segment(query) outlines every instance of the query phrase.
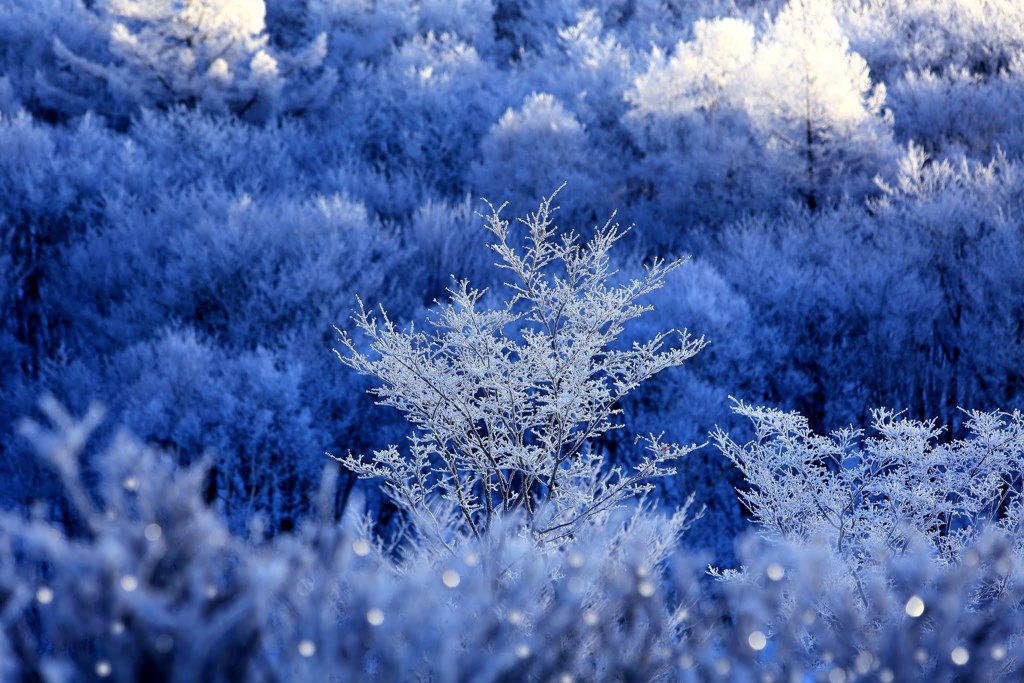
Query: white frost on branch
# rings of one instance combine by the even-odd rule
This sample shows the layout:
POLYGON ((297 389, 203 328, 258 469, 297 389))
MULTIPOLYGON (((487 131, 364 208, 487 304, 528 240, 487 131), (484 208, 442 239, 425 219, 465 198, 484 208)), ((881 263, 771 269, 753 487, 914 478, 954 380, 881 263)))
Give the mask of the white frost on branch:
POLYGON ((602 515, 629 497, 647 492, 650 479, 675 473, 669 464, 692 449, 663 443, 653 435, 645 440, 649 454, 631 471, 606 466, 593 444, 602 434, 618 427, 619 402, 647 379, 694 356, 706 343, 675 329, 625 348, 616 343, 627 324, 651 309, 639 300, 663 286, 666 276, 685 262, 656 260, 647 266, 642 277, 619 283, 608 252, 626 231, 610 220, 585 243, 573 232, 559 234, 553 219, 553 194, 520 223, 527 231, 522 246, 497 207, 485 218, 500 268, 507 272, 509 297, 496 309, 483 304, 485 292, 455 280, 449 302, 440 306, 428 330, 399 329, 382 307, 378 316, 361 305, 353 321, 370 343, 371 352, 360 351, 354 339, 341 330, 341 362, 381 382, 374 391, 380 403, 401 410, 417 431, 405 456, 393 447, 376 453, 368 460, 349 454, 338 459, 360 476, 381 478, 396 504, 412 517, 421 535, 448 543, 461 532, 481 536, 494 520, 517 510, 525 511, 533 532, 545 540, 569 535, 579 522, 602 515))
POLYGON ((1006 535, 1017 554, 1022 550, 1021 482, 1024 471, 1024 415, 1017 411, 1011 413, 967 412, 970 438, 946 441, 935 421, 915 421, 881 408, 873 413, 873 429, 878 435, 866 439, 859 430, 840 430, 827 437, 814 434, 803 416, 737 402, 735 411, 753 421, 756 437, 742 446, 720 430, 711 437, 721 452, 741 470, 749 488, 740 492, 741 499, 767 535, 798 543, 825 538, 853 570, 877 562, 879 554, 899 555, 918 538, 928 539, 940 563, 958 564, 987 528, 993 527, 1006 535))

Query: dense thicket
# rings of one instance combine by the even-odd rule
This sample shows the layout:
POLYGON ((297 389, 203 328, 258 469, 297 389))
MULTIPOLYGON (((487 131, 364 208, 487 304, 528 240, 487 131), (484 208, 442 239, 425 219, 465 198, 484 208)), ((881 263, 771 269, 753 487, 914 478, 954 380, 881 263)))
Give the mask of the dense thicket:
MULTIPOLYGON (((622 331, 622 348, 680 326, 710 342, 696 358, 615 399, 624 430, 604 430, 593 445, 610 466, 632 469, 643 456, 633 437, 659 433, 666 442, 705 442, 716 425, 737 437, 752 427, 734 413, 731 398, 803 414, 809 434, 869 425, 880 406, 945 427, 934 439, 947 443, 967 435, 971 410, 1019 409, 1024 400, 1024 7, 1008 0, 301 0, 0 0, 0 502, 9 510, 39 504, 75 526, 64 489, 15 428, 44 392, 53 392, 76 414, 98 399, 110 415, 95 437, 110 440, 115 424, 171 454, 182 467, 207 462, 202 494, 238 534, 259 514, 271 531, 291 530, 309 516, 326 453, 368 453, 404 440, 407 428, 395 411, 373 406, 367 379, 337 363, 333 324, 349 332, 354 350, 372 343, 349 318, 359 296, 370 308, 382 302, 400 330, 443 313, 453 276, 489 290, 484 307, 508 278, 485 248, 483 196, 522 216, 562 184, 555 221, 589 239, 611 214, 634 227, 611 254, 609 287, 646 277, 641 264, 657 256, 694 258, 644 299, 654 310, 622 331)), ((693 452, 657 483, 656 503, 674 508, 693 493, 706 510, 683 540, 728 563, 747 523, 733 487, 744 487, 742 471, 710 446, 693 452)), ((342 469, 337 508, 359 497, 391 535, 399 533, 409 511, 342 469)), ((86 481, 97 477, 86 457, 86 481)))

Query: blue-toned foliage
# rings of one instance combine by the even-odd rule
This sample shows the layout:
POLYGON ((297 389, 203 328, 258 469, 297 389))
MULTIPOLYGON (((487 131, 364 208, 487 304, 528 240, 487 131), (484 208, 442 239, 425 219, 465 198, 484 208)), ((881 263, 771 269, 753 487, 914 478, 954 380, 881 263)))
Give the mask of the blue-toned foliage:
MULTIPOLYGON (((7 553, 0 553, 0 679, 178 678, 397 677, 513 679, 760 679, 763 674, 843 680, 988 677, 1016 672, 1020 595, 1004 560, 1017 543, 960 528, 984 562, 938 561, 928 529, 872 568, 857 591, 835 578, 845 559, 811 539, 737 542, 752 525, 735 489, 747 490, 744 473, 713 447, 698 448, 659 481, 645 504, 669 514, 692 494, 704 510, 678 544, 707 551, 717 567, 748 566, 722 583, 700 579, 688 560, 632 539, 614 519, 574 538, 578 551, 538 548, 519 536, 520 518, 488 540, 460 540, 458 553, 529 555, 522 573, 494 575, 495 563, 460 568, 462 602, 442 582, 444 559, 402 546, 350 556, 355 533, 398 544, 410 512, 349 470, 339 474, 336 505, 349 527, 313 521, 324 453, 409 452, 402 415, 373 403, 368 381, 337 363, 334 324, 349 332, 355 349, 371 346, 350 318, 358 300, 385 304, 398 328, 429 332, 463 277, 486 290, 478 305, 494 311, 511 274, 487 248, 483 196, 521 216, 567 181, 555 222, 589 240, 610 217, 632 227, 609 255, 609 289, 645 276, 640 263, 694 257, 645 300, 654 307, 615 340, 614 352, 682 326, 710 342, 692 362, 653 376, 614 405, 624 426, 593 439, 593 454, 627 471, 643 458, 632 437, 652 433, 666 443, 755 443, 764 425, 737 417, 730 398, 804 416, 808 436, 868 427, 882 405, 943 430, 927 454, 960 442, 977 413, 1024 408, 1024 9, 1006 0, 136 0, 0 0, 0 505, 7 553), (50 391, 78 415, 100 400, 109 414, 81 455, 81 482, 43 466, 16 424, 50 391), (170 562, 130 524, 89 531, 77 485, 98 507, 128 518, 165 503, 189 544, 206 533, 226 541, 170 562), (610 543, 674 560, 649 566, 659 590, 638 598, 639 577, 621 554, 600 558, 610 543), (112 565, 138 560, 172 582, 121 596, 112 565), (131 468, 152 468, 152 501, 102 498, 131 468), (597 629, 580 621, 588 598, 563 594, 557 583, 578 570, 602 598, 597 629), (121 641, 106 632, 114 613, 81 616, 113 595, 110 609, 140 610, 121 641), (161 591, 216 576, 232 599, 203 598, 203 590, 161 591), (992 570, 1006 578, 1006 595, 981 603, 976 588, 992 570), (36 589, 73 597, 63 611, 44 612, 36 589), (252 547, 238 539, 256 518, 270 538, 252 547), (70 535, 28 551, 48 533, 41 515, 70 535), (677 620, 682 604, 706 620, 694 631, 677 620), (517 593, 538 596, 535 614, 512 604, 517 593), (163 453, 114 437, 121 426, 163 453), (444 612, 437 631, 418 634, 415 626, 444 612), (318 587, 297 598, 288 586, 306 578, 318 587), (350 526, 363 507, 375 517, 371 528, 350 526), (785 566, 785 580, 764 582, 773 561, 785 566), (907 612, 913 594, 927 607, 919 620, 907 612), (201 614, 215 614, 208 632, 193 632, 201 614), (354 577, 344 587, 324 577, 346 572, 354 577)), ((998 495, 1011 499, 1022 483, 1010 475, 998 495)), ((661 529, 648 509, 638 523, 661 529)))

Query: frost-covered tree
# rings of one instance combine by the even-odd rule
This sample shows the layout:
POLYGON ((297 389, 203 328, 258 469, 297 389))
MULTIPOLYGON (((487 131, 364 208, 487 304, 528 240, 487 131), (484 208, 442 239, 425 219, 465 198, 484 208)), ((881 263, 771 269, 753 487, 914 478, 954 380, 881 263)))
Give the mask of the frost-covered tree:
POLYGON ((560 30, 557 39, 558 52, 543 58, 527 58, 523 66, 523 76, 532 87, 551 93, 567 104, 586 126, 592 130, 613 132, 626 106, 623 95, 631 80, 633 73, 634 51, 612 30, 605 26, 597 10, 586 10, 577 15, 576 22, 560 30))
POLYGON ((1020 110, 1022 69, 1019 55, 1024 48, 1024 5, 1000 0, 845 0, 837 4, 837 14, 855 50, 869 62, 874 79, 887 84, 888 104, 894 112, 896 132, 902 142, 914 142, 933 154, 964 153, 985 159, 999 150, 1015 158, 1024 153, 1024 136, 1016 112, 1020 110))
POLYGON ((892 83, 908 71, 940 73, 947 68, 966 68, 977 75, 990 76, 997 74, 1024 45, 1024 8, 1019 3, 1000 0, 838 0, 835 4, 836 12, 854 48, 867 59, 877 79, 892 83))
POLYGON ((479 220, 472 201, 468 197, 453 204, 431 201, 416 209, 404 235, 411 246, 400 267, 411 286, 411 291, 419 293, 422 306, 430 306, 435 300, 445 297, 453 272, 480 285, 500 283, 500 273, 496 273, 488 253, 479 248, 479 220))
MULTIPOLYGON (((235 198, 221 191, 194 192, 170 193, 153 206, 145 199, 108 202, 103 230, 84 236, 68 247, 48 274, 45 309, 64 321, 61 354, 47 358, 38 380, 77 406, 101 399, 119 422, 185 459, 209 448, 216 453, 217 496, 234 523, 242 524, 253 510, 266 514, 273 526, 305 514, 324 450, 335 444, 326 434, 347 444, 380 443, 365 439, 366 422, 359 417, 364 386, 330 371, 331 324, 345 309, 336 302, 359 293, 383 298, 390 289, 383 274, 397 269, 401 255, 391 235, 368 217, 365 208, 342 197, 303 200, 235 198)), ((400 316, 416 311, 420 300, 392 296, 400 316)), ((28 402, 37 389, 29 385, 16 392, 28 402)))
POLYGON ((507 272, 509 297, 503 304, 489 305, 484 293, 463 280, 454 282, 450 298, 427 323, 433 330, 401 329, 382 310, 380 318, 361 306, 353 322, 370 343, 371 353, 358 350, 358 338, 342 332, 340 358, 345 364, 381 383, 374 391, 381 403, 401 410, 416 429, 406 454, 391 446, 365 459, 350 454, 339 460, 361 476, 382 478, 388 493, 409 516, 420 536, 449 545, 460 532, 480 537, 500 518, 519 511, 526 513, 532 531, 541 539, 564 538, 582 522, 606 513, 627 498, 648 490, 650 478, 672 474, 668 464, 688 451, 650 436, 647 455, 632 469, 606 468, 594 440, 616 426, 620 401, 649 378, 694 356, 705 343, 678 331, 662 332, 626 347, 617 341, 628 323, 649 310, 638 300, 659 288, 682 261, 653 261, 641 277, 619 283, 608 253, 624 232, 609 222, 584 244, 572 233, 557 235, 551 196, 522 222, 527 232, 523 246, 497 208, 486 218, 499 268, 507 272))
POLYGON ((536 0, 494 0, 493 26, 502 58, 507 60, 518 61, 527 53, 542 54, 554 49, 555 39, 559 30, 570 24, 581 3, 577 0, 561 3, 547 3, 536 0))
POLYGON ((1001 156, 984 165, 931 159, 919 147, 909 147, 894 183, 875 206, 880 229, 902 234, 904 262, 902 278, 920 283, 916 288, 924 294, 929 305, 920 307, 912 316, 917 330, 905 352, 910 356, 905 381, 930 412, 955 428, 960 421, 959 406, 972 403, 990 408, 1003 405, 1019 406, 1020 367, 1024 354, 1024 331, 1020 326, 1023 285, 1017 274, 1024 254, 1024 241, 1019 222, 1024 199, 1024 180, 1019 167, 1001 156))
POLYGON ((941 70, 908 71, 891 89, 893 106, 899 115, 897 132, 902 138, 923 146, 933 155, 966 156, 982 160, 1004 155, 1018 160, 1024 153, 1024 125, 1016 114, 1024 103, 1024 49, 993 74, 980 75, 965 67, 959 68, 948 66, 941 70))
POLYGON ((734 218, 736 212, 761 207, 774 196, 763 173, 764 155, 754 131, 744 101, 751 86, 748 81, 755 50, 755 27, 748 22, 727 18, 713 21, 698 21, 693 27, 693 40, 678 42, 670 57, 657 47, 652 51, 646 72, 636 78, 626 97, 632 106, 623 120, 643 156, 638 165, 640 182, 651 189, 651 203, 669 220, 705 220, 720 221, 734 218))
POLYGON ((86 106, 122 116, 136 106, 167 107, 178 105, 220 113, 228 112, 260 122, 281 112, 299 110, 320 102, 333 86, 334 72, 321 69, 326 52, 326 37, 322 34, 304 49, 290 54, 270 47, 265 28, 264 0, 101 0, 82 15, 108 38, 107 50, 86 56, 72 51, 57 37, 54 41, 54 51, 71 72, 53 87, 66 89, 83 99, 86 106), (103 101, 103 92, 90 92, 98 83, 115 102, 103 101))
MULTIPOLYGON (((699 361, 666 371, 648 381, 622 402, 624 430, 606 435, 612 462, 627 464, 632 457, 631 434, 664 433, 664 439, 677 442, 703 442, 716 426, 729 430, 746 426, 732 411, 729 394, 754 395, 766 384, 762 373, 772 373, 772 365, 760 357, 767 351, 756 341, 765 337, 764 321, 755 316, 746 297, 739 293, 707 259, 698 257, 671 275, 665 286, 647 298, 654 310, 631 326, 628 337, 639 339, 650 337, 674 321, 687 321, 688 330, 712 340, 701 352, 699 361)), ((734 557, 734 540, 749 525, 734 491, 740 486, 741 475, 713 449, 700 448, 675 465, 678 474, 656 481, 658 499, 671 506, 681 504, 690 494, 704 507, 704 513, 688 530, 683 542, 689 547, 710 551, 722 562, 734 557)), ((640 267, 623 265, 624 276, 632 276, 640 267)))
POLYGON ((759 45, 747 86, 753 124, 766 143, 773 175, 799 194, 810 208, 834 202, 846 194, 857 198, 872 190, 875 175, 885 170, 892 158, 891 118, 884 109, 885 86, 873 86, 866 61, 851 50, 833 11, 832 0, 791 0, 777 17, 759 45))
POLYGON ((85 117, 71 129, 52 129, 40 123, 22 110, 12 117, 0 116, 0 146, 6 153, 0 156, 0 246, 8 260, 6 296, 0 300, 1 325, 16 343, 17 352, 7 357, 8 370, 0 381, 0 385, 22 373, 29 377, 38 377, 42 363, 59 348, 63 340, 63 321, 43 302, 55 293, 51 289, 57 256, 60 250, 76 240, 97 219, 103 193, 94 181, 101 158, 114 153, 113 141, 93 117, 85 117))
MULTIPOLYGON (((69 47, 77 51, 89 49, 95 39, 91 24, 82 20, 84 10, 82 0, 43 0, 29 4, 12 0, 1 0, 0 5, 0 71, 10 87, 8 105, 13 104, 15 110, 20 106, 45 116, 60 110, 60 102, 49 98, 45 74, 55 74, 62 66, 53 52, 53 36, 60 36, 69 47)), ((3 112, 9 117, 14 111, 3 112)))
POLYGON ((304 20, 309 30, 325 31, 329 42, 329 62, 342 72, 363 62, 375 63, 383 59, 401 42, 417 34, 415 3, 410 0, 400 0, 392 2, 379 2, 375 0, 305 0, 304 5, 304 20))
POLYGON ((381 64, 395 50, 406 42, 429 35, 455 35, 482 54, 490 54, 494 39, 492 19, 494 9, 492 0, 334 0, 305 0, 303 13, 306 32, 313 35, 324 32, 328 35, 329 49, 328 63, 343 76, 363 64, 381 64))
POLYGON ((875 190, 874 176, 887 171, 893 158, 891 118, 884 109, 885 87, 872 85, 865 61, 851 51, 827 0, 795 0, 788 4, 759 36, 755 24, 735 17, 695 22, 690 39, 678 42, 670 55, 655 47, 646 72, 636 78, 626 96, 632 106, 623 119, 641 155, 638 180, 656 211, 677 224, 702 221, 720 224, 748 211, 772 211, 795 199, 812 208, 834 204, 847 196, 859 199, 875 190))
POLYGON ((163 331, 156 339, 141 341, 109 357, 108 367, 98 367, 84 358, 53 371, 52 385, 65 387, 76 403, 102 397, 112 415, 131 427, 137 437, 159 446, 185 468, 203 454, 210 469, 205 492, 208 501, 216 507, 234 531, 241 533, 255 516, 260 514, 274 531, 291 527, 296 520, 307 514, 322 470, 324 444, 329 443, 322 427, 313 423, 313 410, 323 419, 325 411, 315 402, 317 392, 302 388, 308 380, 301 351, 288 358, 275 348, 230 351, 190 329, 163 331))

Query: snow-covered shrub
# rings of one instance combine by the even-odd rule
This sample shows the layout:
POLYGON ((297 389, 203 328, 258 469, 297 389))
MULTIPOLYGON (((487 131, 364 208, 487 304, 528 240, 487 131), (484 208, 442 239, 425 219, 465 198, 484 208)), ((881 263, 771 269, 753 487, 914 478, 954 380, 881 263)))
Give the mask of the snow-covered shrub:
POLYGON ((368 338, 371 352, 360 351, 355 340, 342 331, 340 360, 381 384, 373 390, 382 404, 401 410, 416 430, 406 455, 393 446, 364 459, 350 454, 339 460, 362 477, 380 477, 396 505, 408 515, 419 538, 448 547, 463 533, 481 537, 494 522, 511 513, 524 511, 538 539, 564 539, 580 524, 649 489, 649 479, 673 474, 668 464, 688 451, 652 436, 647 440, 648 455, 632 468, 606 467, 594 441, 617 425, 620 401, 651 377, 694 356, 705 343, 676 330, 662 331, 625 349, 616 344, 626 325, 650 309, 639 300, 664 285, 666 277, 684 262, 654 260, 640 277, 617 284, 608 253, 624 232, 610 221, 584 244, 572 233, 557 234, 551 196, 524 220, 525 238, 514 234, 497 208, 486 218, 499 268, 507 272, 508 299, 493 305, 464 279, 453 283, 450 300, 428 321, 434 332, 401 329, 382 308, 380 318, 361 305, 354 318, 355 328, 368 338))
POLYGON ((712 436, 719 450, 744 474, 746 488, 739 492, 759 531, 739 544, 740 570, 712 571, 722 581, 730 618, 741 632, 749 632, 749 647, 766 652, 764 673, 789 678, 806 675, 808 668, 831 680, 855 675, 880 680, 985 680, 1017 675, 1024 625, 1021 598, 1022 543, 1020 483, 1024 452, 1024 417, 1019 413, 971 413, 969 439, 944 441, 935 423, 910 420, 881 409, 874 413, 875 437, 866 438, 859 430, 845 429, 826 437, 813 434, 803 416, 737 402, 736 411, 753 421, 755 438, 741 445, 721 430, 712 436))
MULTIPOLYGON (((686 607, 693 623, 700 625, 717 618, 730 625, 704 631, 718 640, 718 648, 710 647, 704 652, 713 656, 696 660, 686 651, 681 655, 689 669, 681 680, 708 680, 714 672, 731 680, 912 681, 1011 680, 1020 677, 1024 615, 1020 607, 1024 594, 1018 578, 1024 566, 1002 537, 983 534, 970 548, 962 563, 950 564, 935 561, 932 547, 915 539, 898 554, 884 554, 870 570, 862 573, 859 585, 851 581, 848 569, 826 543, 788 543, 748 534, 737 551, 743 568, 736 572, 711 572, 723 579, 686 607)), ((701 633, 697 627, 687 635, 701 633)))
POLYGON ((268 562, 262 568, 245 561, 249 552, 243 541, 230 534, 217 514, 205 505, 200 494, 205 473, 202 467, 181 470, 172 460, 121 434, 95 462, 100 478, 95 484, 78 459, 102 413, 94 409, 80 422, 73 419, 51 400, 43 407, 54 424, 53 431, 31 422, 23 427, 40 454, 59 475, 70 509, 62 524, 51 513, 20 517, 7 513, 0 522, 4 579, 16 579, 5 586, 4 630, 15 651, 15 680, 43 677, 52 679, 173 680, 174 673, 214 680, 258 679, 257 661, 247 653, 257 646, 275 577, 268 562))
POLYGON ((379 64, 362 65, 353 73, 347 91, 339 97, 330 110, 322 135, 339 146, 352 148, 373 168, 390 177, 410 176, 418 182, 419 195, 412 206, 389 206, 390 212, 405 218, 429 197, 460 198, 464 195, 464 179, 480 140, 505 107, 499 95, 501 78, 473 47, 453 34, 428 34, 402 42, 379 64))
POLYGON ((519 109, 509 108, 480 143, 479 161, 473 164, 469 179, 473 192, 481 197, 504 193, 513 212, 523 213, 533 206, 536 197, 565 182, 574 198, 563 210, 576 221, 594 222, 598 213, 612 210, 600 169, 602 164, 587 130, 558 99, 548 93, 533 93, 526 98, 519 109))
POLYGON ((450 553, 389 555, 357 516, 333 525, 334 494, 329 479, 316 498, 321 520, 310 519, 293 534, 263 541, 257 528, 248 542, 232 534, 200 498, 206 474, 201 464, 182 471, 164 456, 122 434, 98 457, 95 484, 80 467, 79 458, 99 417, 95 411, 78 423, 50 401, 43 406, 56 429, 28 423, 22 428, 60 477, 70 504, 70 521, 60 524, 45 514, 0 516, 0 562, 0 593, 6 598, 0 624, 15 655, 3 663, 21 677, 47 674, 61 678, 252 680, 339 677, 345 680, 409 680, 423 675, 430 680, 551 678, 564 675, 600 680, 632 675, 648 681, 672 666, 675 618, 667 607, 662 565, 686 523, 684 512, 664 519, 643 509, 614 516, 607 524, 580 526, 578 538, 541 547, 510 517, 483 540, 468 540, 450 553))
POLYGON ((910 420, 883 409, 873 414, 873 429, 879 436, 865 439, 860 431, 846 428, 826 437, 815 435, 801 415, 738 403, 735 410, 753 421, 755 440, 741 445, 719 429, 713 436, 718 449, 742 471, 748 488, 739 495, 765 534, 799 544, 824 539, 846 561, 854 575, 864 566, 877 562, 880 554, 898 555, 919 538, 928 539, 934 554, 942 563, 963 562, 964 554, 978 541, 980 533, 994 529, 1003 532, 1015 554, 1024 549, 1019 483, 1024 473, 1024 418, 1018 411, 1011 414, 972 412, 968 421, 969 438, 941 442, 942 431, 932 422, 910 420))

